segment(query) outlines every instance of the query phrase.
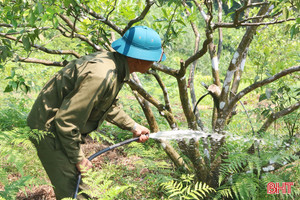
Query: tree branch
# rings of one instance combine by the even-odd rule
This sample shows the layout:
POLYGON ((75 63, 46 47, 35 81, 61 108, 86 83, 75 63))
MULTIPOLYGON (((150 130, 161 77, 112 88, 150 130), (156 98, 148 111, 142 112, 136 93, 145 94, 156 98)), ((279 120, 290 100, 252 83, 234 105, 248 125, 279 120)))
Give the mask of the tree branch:
POLYGON ((289 114, 294 111, 300 107, 300 101, 298 101, 298 102, 294 104, 289 107, 282 110, 278 112, 274 113, 271 114, 262 126, 258 132, 259 133, 265 132, 273 122, 279 118, 280 118, 288 114, 289 114))
POLYGON ((178 142, 178 145, 184 155, 188 157, 192 163, 193 167, 191 168, 195 170, 196 177, 198 181, 203 181, 208 182, 208 177, 210 177, 210 171, 205 163, 205 162, 199 151, 199 142, 194 139, 189 140, 189 144, 186 143, 186 141, 182 140, 178 142))
MULTIPOLYGON (((218 30, 219 38, 218 47, 217 54, 218 60, 220 60, 221 52, 222 52, 223 40, 223 35, 222 28, 219 28, 218 30)), ((218 4, 218 22, 220 23, 222 20, 222 9, 223 11, 222 7, 223 9, 222 4, 222 0, 217 0, 218 4)))
MULTIPOLYGON (((39 45, 33 44, 31 44, 31 46, 37 49, 50 54, 54 54, 63 55, 63 54, 72 55, 78 58, 81 57, 78 53, 72 50, 52 50, 39 45)), ((16 41, 20 43, 23 43, 22 40, 16 40, 18 39, 12 36, 8 35, 7 35, 3 33, 0 33, 0 36, 10 40, 16 41)))
POLYGON ((171 159, 177 168, 181 169, 183 168, 189 171, 190 172, 191 170, 187 164, 185 162, 180 154, 178 154, 176 150, 172 147, 167 140, 160 140, 158 141, 162 144, 161 145, 167 154, 171 159))
MULTIPOLYGON (((13 32, 5 33, 5 35, 14 35, 26 33, 31 32, 37 30, 47 30, 51 28, 49 27, 42 27, 38 28, 33 28, 25 30, 23 30, 23 33, 19 32, 13 32)), ((9 25, 8 23, 7 25, 9 25)))
MULTIPOLYGON (((191 20, 189 21, 195 36, 195 43, 194 54, 199 51, 199 46, 200 34, 195 24, 191 20)), ((188 86, 191 90, 191 94, 191 96, 195 96, 193 95, 192 94, 193 93, 192 91, 194 91, 193 88, 194 75, 195 69, 197 62, 197 60, 195 60, 192 64, 192 68, 191 66, 188 82, 188 86)), ((182 3, 184 7, 188 7, 185 0, 183 0, 182 3)), ((187 16, 190 16, 190 12, 186 9, 185 10, 187 16)), ((192 98, 192 100, 195 100, 195 98, 192 98)))
POLYGON ((151 95, 142 87, 137 83, 131 79, 127 82, 132 88, 132 89, 136 90, 140 94, 146 99, 150 102, 156 107, 160 110, 162 110, 164 106, 163 104, 162 104, 151 95))
MULTIPOLYGON (((131 87, 133 92, 141 107, 144 112, 145 115, 147 119, 148 123, 150 127, 151 132, 157 132, 159 131, 159 127, 157 122, 151 109, 148 101, 144 98, 132 87, 131 87)), ((142 86, 136 73, 131 73, 132 77, 135 82, 142 87, 142 86)))
MULTIPOLYGON (((74 36, 76 38, 80 39, 80 40, 85 42, 91 46, 92 46, 94 50, 99 51, 103 50, 102 49, 102 48, 94 43, 89 39, 82 35, 75 33, 74 36)), ((63 26, 58 26, 57 28, 61 33, 64 36, 70 38, 72 38, 71 32, 70 35, 67 35, 66 30, 63 26)))
POLYGON ((153 69, 158 70, 165 73, 170 75, 176 77, 178 73, 178 70, 173 69, 167 66, 163 65, 159 63, 154 62, 154 64, 152 66, 153 69))
POLYGON ((184 63, 184 65, 182 69, 181 68, 179 73, 182 74, 190 64, 201 57, 206 53, 208 49, 207 46, 212 40, 211 38, 207 38, 203 43, 202 48, 203 49, 201 49, 192 56, 187 59, 184 63))
POLYGON ((195 0, 192 1, 195 3, 195 4, 197 8, 201 14, 205 21, 207 23, 209 19, 207 15, 204 11, 200 4, 195 0))
MULTIPOLYGON (((266 22, 250 23, 243 23, 237 24, 240 26, 256 26, 267 25, 271 25, 283 23, 289 21, 293 21, 297 19, 293 18, 288 18, 290 19, 282 20, 278 20, 271 22, 266 22)), ((229 28, 236 28, 237 26, 233 23, 215 23, 213 27, 213 29, 220 28, 220 27, 229 28)))
MULTIPOLYGON (((196 105, 197 100, 196 97, 195 91, 194 82, 195 71, 197 63, 197 60, 196 60, 192 62, 192 66, 191 66, 188 80, 188 84, 187 87, 190 88, 190 92, 192 104, 194 108, 194 110, 193 112, 196 118, 197 123, 198 125, 203 131, 204 127, 202 120, 201 121, 199 111, 196 105)), ((193 30, 195 36, 194 49, 194 54, 199 51, 199 48, 200 34, 195 23, 194 22, 190 20, 190 24, 193 30)), ((186 7, 188 7, 185 0, 181 3, 186 7)), ((186 12, 189 17, 190 15, 190 13, 186 8, 185 11, 186 12)))
POLYGON ((152 74, 155 77, 161 88, 164 96, 165 106, 168 111, 172 113, 169 97, 167 89, 161 78, 156 71, 152 70, 150 70, 146 73, 152 74))
POLYGON ((151 95, 144 90, 141 86, 131 79, 126 83, 134 90, 135 90, 148 101, 154 105, 158 110, 163 117, 167 120, 170 126, 170 127, 175 128, 177 127, 177 125, 176 121, 174 117, 166 108, 166 107, 157 100, 151 95))
POLYGON ((122 29, 120 28, 115 24, 111 21, 99 14, 94 11, 85 5, 83 4, 78 4, 79 8, 80 7, 86 12, 95 18, 95 19, 100 21, 112 28, 114 30, 121 35, 122 35, 122 29))
POLYGON ((238 66, 235 72, 234 73, 234 78, 232 84, 230 96, 231 99, 235 93, 236 94, 239 87, 240 82, 245 65, 248 52, 248 48, 246 48, 241 58, 241 62, 238 66))
MULTIPOLYGON (((143 110, 146 116, 148 122, 150 126, 151 132, 158 132, 159 130, 159 128, 157 122, 151 109, 149 105, 149 102, 143 98, 141 96, 138 92, 131 87, 133 89, 134 95, 135 95, 143 110)), ((176 166, 179 169, 185 167, 183 168, 189 169, 187 165, 186 165, 184 161, 181 157, 172 146, 172 145, 169 144, 168 141, 163 140, 159 140, 160 143, 163 148, 169 157, 173 162, 176 166)), ((132 74, 134 81, 135 79, 136 83, 140 85, 139 79, 135 73, 132 74)), ((177 124, 175 124, 176 126, 173 126, 172 129, 176 129, 177 127, 177 124)))
MULTIPOLYGON (((247 28, 247 29, 236 51, 233 56, 233 57, 229 65, 224 81, 220 98, 220 104, 222 103, 222 106, 220 105, 220 109, 226 108, 226 104, 228 103, 228 95, 230 91, 230 86, 232 82, 234 75, 239 75, 235 73, 237 70, 241 69, 241 65, 243 56, 245 56, 245 53, 249 47, 253 39, 254 34, 255 34, 258 27, 256 26, 254 27, 247 28)), ((268 5, 263 5, 260 9, 257 15, 264 15, 268 10, 268 5)))
POLYGON ((2 27, 13 28, 13 25, 12 24, 0 23, 0 27, 2 27))
POLYGON ((48 66, 52 66, 63 67, 67 65, 68 63, 69 62, 65 60, 62 62, 58 62, 54 61, 44 60, 33 58, 26 58, 18 56, 16 60, 15 61, 15 62, 19 61, 20 62, 31 63, 38 64, 42 64, 48 66))
POLYGON ((239 23, 243 23, 248 21, 260 19, 268 19, 266 18, 278 19, 274 17, 278 17, 278 15, 282 14, 280 13, 279 13, 275 15, 270 16, 272 15, 266 15, 260 16, 250 17, 243 20, 239 21, 239 23))
POLYGON ((196 130, 197 128, 196 119, 194 114, 190 105, 189 97, 187 89, 185 73, 185 71, 181 71, 184 67, 185 69, 183 60, 181 60, 180 65, 181 63, 181 68, 180 70, 181 72, 176 77, 178 85, 179 90, 179 94, 182 108, 185 115, 186 119, 188 123, 188 127, 193 130, 196 130))
POLYGON ((74 24, 68 17, 63 14, 59 14, 60 18, 64 20, 62 21, 65 21, 67 24, 73 31, 78 32, 78 30, 74 25, 74 24))
POLYGON ((106 17, 107 21, 109 18, 109 17, 114 10, 116 9, 117 1, 118 0, 115 0, 113 8, 110 10, 106 17))
POLYGON ((240 22, 238 21, 239 17, 239 16, 242 12, 248 8, 256 6, 268 5, 270 3, 268 2, 263 2, 255 3, 251 3, 251 0, 247 0, 245 1, 243 6, 235 10, 234 24, 237 26, 237 24, 238 26, 240 22))
POLYGON ((282 77, 298 71, 300 71, 300 66, 293 66, 293 67, 283 70, 280 72, 271 77, 255 83, 249 86, 241 91, 231 99, 225 112, 231 111, 231 110, 233 107, 242 97, 251 92, 259 87, 261 87, 269 83, 273 82, 282 77))
POLYGON ((144 18, 147 14, 149 11, 151 7, 155 2, 156 1, 146 0, 146 6, 140 15, 140 16, 137 17, 129 21, 125 28, 123 30, 121 34, 122 35, 124 35, 127 30, 134 24, 144 19, 144 18))

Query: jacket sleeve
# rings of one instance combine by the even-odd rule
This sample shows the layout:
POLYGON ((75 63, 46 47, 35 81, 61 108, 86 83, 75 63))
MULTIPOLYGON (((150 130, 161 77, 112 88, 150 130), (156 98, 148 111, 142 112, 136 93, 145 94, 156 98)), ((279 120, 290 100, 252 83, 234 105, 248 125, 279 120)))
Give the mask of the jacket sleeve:
POLYGON ((126 130, 130 130, 134 127, 135 121, 126 114, 117 103, 117 101, 116 100, 110 109, 107 115, 106 120, 107 121, 113 124, 118 126, 120 128, 126 130))
POLYGON ((106 80, 98 76, 92 74, 88 74, 81 82, 79 88, 75 89, 65 97, 55 117, 56 132, 58 136, 67 155, 72 163, 76 163, 80 161, 85 157, 80 147, 81 139, 81 134, 80 132, 87 121, 97 99, 99 95, 100 97, 104 93, 106 86, 106 80))

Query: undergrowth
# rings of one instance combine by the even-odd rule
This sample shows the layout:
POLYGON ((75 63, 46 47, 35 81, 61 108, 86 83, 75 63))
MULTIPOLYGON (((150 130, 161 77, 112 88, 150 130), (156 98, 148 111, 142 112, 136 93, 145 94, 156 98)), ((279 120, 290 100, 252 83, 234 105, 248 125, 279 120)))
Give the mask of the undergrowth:
POLYGON ((23 98, 13 98, 8 95, 8 97, 2 101, 0 109, 0 185, 4 188, 0 192, 0 196, 6 200, 15 199, 18 192, 25 189, 25 187, 30 187, 34 185, 46 184, 45 178, 45 174, 37 157, 35 149, 29 139, 30 138, 38 139, 43 136, 44 133, 32 131, 29 127, 26 126, 26 109, 27 99, 23 98))
POLYGON ((215 190, 205 183, 201 182, 194 182, 194 175, 187 175, 183 174, 178 181, 172 180, 168 182, 165 182, 161 184, 163 190, 164 189, 168 195, 168 199, 178 198, 184 200, 189 199, 193 199, 197 200, 202 199, 206 199, 209 194, 215 192, 215 190))

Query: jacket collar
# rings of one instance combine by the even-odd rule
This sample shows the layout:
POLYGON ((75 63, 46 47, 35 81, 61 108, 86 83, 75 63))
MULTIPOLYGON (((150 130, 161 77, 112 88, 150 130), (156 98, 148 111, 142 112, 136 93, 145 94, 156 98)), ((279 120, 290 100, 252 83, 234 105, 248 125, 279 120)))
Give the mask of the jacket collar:
POLYGON ((128 63, 126 58, 127 57, 117 52, 113 52, 119 73, 120 77, 123 83, 124 82, 125 82, 129 80, 130 78, 129 68, 128 63))

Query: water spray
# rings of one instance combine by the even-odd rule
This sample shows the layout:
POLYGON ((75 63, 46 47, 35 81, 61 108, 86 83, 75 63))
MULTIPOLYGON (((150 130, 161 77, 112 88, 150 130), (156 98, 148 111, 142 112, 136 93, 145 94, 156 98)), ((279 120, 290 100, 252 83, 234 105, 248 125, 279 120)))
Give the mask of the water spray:
MULTIPOLYGON (((224 135, 216 134, 208 134, 204 132, 189 130, 178 130, 174 131, 164 131, 150 134, 149 137, 153 139, 177 140, 182 139, 193 139, 191 138, 199 139, 205 137, 209 137, 211 136, 216 139, 222 139, 219 137, 224 137, 224 135)), ((139 139, 139 137, 135 137, 113 145, 106 148, 97 152, 89 157, 88 160, 90 161, 102 154, 108 151, 112 150, 116 148, 132 142, 140 140, 139 139)), ((74 196, 72 197, 76 200, 79 188, 79 187, 81 180, 81 173, 79 173, 77 177, 77 182, 74 196)))
MULTIPOLYGON (((150 138, 158 140, 190 140, 192 139, 199 140, 202 138, 209 138, 216 141, 219 141, 225 137, 225 135, 216 133, 212 133, 196 130, 173 130, 169 131, 163 131, 149 134, 149 138, 150 138)), ((97 157, 98 156, 106 152, 129 143, 140 140, 139 139, 139 137, 135 137, 113 145, 106 148, 97 152, 89 157, 88 160, 90 161, 97 157)), ((239 136, 235 136, 231 135, 228 139, 233 140, 241 140, 248 141, 252 139, 256 140, 256 137, 252 138, 248 136, 246 137, 248 138, 243 138, 239 136)), ((81 181, 81 175, 79 172, 77 179, 77 183, 75 193, 73 198, 76 199, 79 188, 79 185, 81 181)))

